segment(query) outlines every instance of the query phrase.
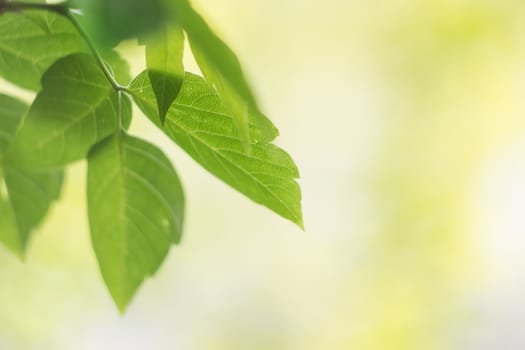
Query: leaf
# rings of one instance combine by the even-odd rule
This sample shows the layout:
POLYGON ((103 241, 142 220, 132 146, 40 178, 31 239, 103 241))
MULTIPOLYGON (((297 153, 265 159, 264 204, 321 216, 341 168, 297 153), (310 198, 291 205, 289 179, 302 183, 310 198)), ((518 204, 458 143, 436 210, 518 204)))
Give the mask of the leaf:
POLYGON ((8 215, 13 218, 16 224, 16 241, 11 237, 11 246, 7 240, 8 245, 16 254, 23 255, 26 249, 32 231, 41 223, 49 209, 51 204, 58 199, 63 180, 63 172, 59 170, 55 171, 48 171, 40 173, 24 169, 18 169, 7 165, 4 169, 7 192, 2 199, 4 202, 8 202, 8 215))
POLYGON ((265 118, 259 108, 253 93, 245 77, 238 59, 231 49, 214 33, 205 21, 189 4, 187 0, 178 0, 177 5, 178 19, 186 31, 192 51, 199 66, 206 79, 216 88, 219 95, 233 118, 234 123, 240 132, 241 139, 246 149, 250 149, 249 123, 248 114, 255 115, 256 120, 265 118))
POLYGON ((134 137, 119 133, 108 138, 94 148, 90 153, 88 159, 88 209, 92 240, 104 281, 122 313, 145 278, 154 274, 166 256, 172 243, 178 243, 181 237, 184 212, 184 198, 181 184, 175 171, 166 156, 154 146, 134 137))
POLYGON ((0 222, 3 224, 0 228, 0 242, 2 243, 10 250, 19 257, 22 258, 23 254, 23 250, 21 240, 15 221, 13 210, 7 198, 5 198, 6 195, 0 191, 0 222))
MULTIPOLYGON (((96 62, 91 56, 84 54, 74 54, 61 59, 54 64, 44 75, 42 81, 43 89, 37 96, 29 111, 24 124, 17 135, 8 155, 10 163, 15 164, 20 167, 45 168, 59 168, 65 165, 84 158, 92 146, 113 133, 118 128, 117 110, 118 96, 106 79, 96 62)), ((127 127, 131 118, 131 106, 129 101, 126 97, 124 105, 123 118, 127 127)))
POLYGON ((113 50, 104 49, 100 51, 101 55, 110 71, 114 77, 117 82, 125 86, 129 84, 131 80, 130 67, 127 61, 121 57, 118 53, 113 50))
POLYGON ((6 193, 0 193, 0 222, 2 222, 2 226, 0 226, 0 240, 15 253, 21 257, 24 255, 31 235, 33 231, 43 220, 53 202, 58 200, 63 180, 63 171, 58 171, 38 173, 22 169, 12 168, 8 166, 4 167, 5 176, 5 183, 6 193))
POLYGON ((161 123, 164 124, 166 113, 178 94, 184 77, 183 57, 184 41, 184 34, 181 28, 173 25, 169 26, 165 25, 142 41, 146 46, 146 61, 150 78, 157 101, 158 109, 161 123))
MULTIPOLYGON (((89 53, 89 48, 72 24, 65 18, 55 13, 47 11, 34 11, 29 10, 18 13, 6 13, 1 15, 0 26, 0 76, 9 81, 24 88, 37 91, 41 88, 40 79, 45 71, 60 58, 76 53, 82 52, 89 53)), ((114 51, 103 49, 101 54, 115 72, 117 80, 126 84, 130 81, 129 68, 126 62, 119 57, 114 51)))
POLYGON ((78 35, 72 25, 64 18, 57 14, 46 11, 26 11, 19 13, 6 13, 1 15, 0 26, 0 76, 13 83, 27 89, 34 90, 40 90, 40 79, 43 73, 58 59, 73 53, 88 50, 87 46, 78 35))
POLYGON ((22 121, 22 119, 28 109, 27 105, 14 98, 0 94, 0 158, 4 153, 13 140, 14 136, 22 121))
POLYGON ((166 18, 166 9, 164 0, 73 0, 71 6, 79 8, 84 15, 78 18, 94 40, 103 46, 116 46, 121 40, 132 38, 154 30, 164 23, 166 18))
POLYGON ((58 199, 63 178, 63 171, 44 172, 40 173, 16 168, 4 163, 3 157, 20 124, 27 109, 25 104, 8 96, 0 95, 0 229, 0 242, 2 242, 15 253, 22 257, 25 252, 31 233, 41 222, 53 201, 58 199))
POLYGON ((201 78, 190 73, 186 74, 180 93, 168 112, 165 125, 161 127, 156 114, 156 101, 147 72, 143 72, 132 83, 130 89, 136 102, 146 115, 174 141, 207 170, 254 201, 265 206, 302 227, 303 225, 301 210, 301 191, 295 179, 299 177, 297 168, 290 156, 283 149, 269 143, 276 135, 260 129, 253 118, 251 117, 250 130, 252 154, 245 154, 239 133, 225 107, 212 87, 201 78))

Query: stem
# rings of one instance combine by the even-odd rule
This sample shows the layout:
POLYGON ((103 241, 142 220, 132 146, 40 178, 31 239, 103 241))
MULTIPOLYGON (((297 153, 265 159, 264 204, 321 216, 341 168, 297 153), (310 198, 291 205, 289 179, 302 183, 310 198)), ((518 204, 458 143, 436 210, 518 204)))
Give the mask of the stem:
POLYGON ((122 98, 123 91, 118 89, 117 93, 118 97, 117 116, 118 121, 118 125, 119 133, 122 129, 123 131, 123 124, 122 117, 123 119, 122 113, 123 115, 122 98))
POLYGON ((44 4, 20 2, 11 2, 4 0, 0 0, 0 15, 4 12, 19 12, 25 10, 41 10, 54 12, 66 18, 70 21, 84 41, 85 41, 107 80, 116 91, 126 91, 125 87, 120 85, 115 79, 113 75, 92 41, 87 34, 68 7, 68 1, 56 4, 44 4))
POLYGON ((65 17, 71 22, 77 31, 81 36, 87 44, 89 48, 103 72, 106 78, 115 90, 120 91, 124 90, 124 87, 122 86, 116 81, 102 57, 89 37, 74 16, 68 9, 63 15, 65 17))

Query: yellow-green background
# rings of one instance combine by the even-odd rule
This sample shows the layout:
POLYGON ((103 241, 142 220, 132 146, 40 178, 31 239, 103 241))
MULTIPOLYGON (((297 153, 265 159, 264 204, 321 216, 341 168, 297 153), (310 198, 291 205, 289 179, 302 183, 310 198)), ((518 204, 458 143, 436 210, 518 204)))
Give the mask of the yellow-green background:
MULTIPOLYGON (((85 202, 85 163, 70 168, 61 202, 53 208, 47 221, 34 236, 26 263, 22 263, 0 246, 0 350, 212 349, 241 350, 372 350, 525 349, 525 151, 525 3, 521 0, 216 0, 195 2, 213 25, 238 53, 265 109, 282 131, 278 143, 293 154, 302 172, 306 233, 246 199, 204 171, 137 114, 132 130, 162 146, 174 161, 187 192, 187 222, 183 244, 173 249, 158 274, 144 284, 125 316, 120 317, 101 280, 90 245, 85 202)), ((143 61, 140 50, 129 44, 120 48, 138 73, 143 61)), ((28 94, 2 82, 0 90, 28 98, 28 94)), ((188 70, 197 71, 188 54, 188 70)))

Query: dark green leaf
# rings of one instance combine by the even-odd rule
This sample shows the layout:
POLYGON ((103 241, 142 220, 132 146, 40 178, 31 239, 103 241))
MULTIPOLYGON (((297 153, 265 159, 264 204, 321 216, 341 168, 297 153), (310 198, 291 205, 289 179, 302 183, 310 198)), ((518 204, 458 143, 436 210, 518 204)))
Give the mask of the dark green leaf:
MULTIPOLYGON (((117 128, 117 108, 118 100, 117 93, 108 82, 96 62, 91 56, 84 54, 74 54, 59 60, 45 73, 42 80, 43 88, 36 98, 28 113, 27 117, 14 142, 9 153, 9 162, 23 167, 50 168, 58 168, 85 157, 91 147, 114 132, 117 128)), ((124 111, 123 115, 125 124, 129 124, 131 116, 131 107, 128 99, 124 99, 124 111)))
POLYGON ((74 0, 71 5, 80 9, 84 15, 78 18, 94 40, 104 46, 115 46, 122 40, 138 36, 154 30, 164 23, 166 15, 164 0, 74 0))
POLYGON ((0 94, 0 157, 4 154, 8 147, 11 143, 22 121, 23 117, 28 109, 27 105, 11 97, 0 94))
POLYGON ((251 146, 252 150, 251 154, 246 154, 239 133, 234 124, 231 116, 212 87, 201 78, 187 72, 180 93, 168 113, 165 125, 161 127, 156 114, 156 101, 147 72, 143 72, 131 85, 131 90, 137 103, 146 115, 170 137, 206 169, 254 201, 265 206, 302 227, 301 202, 301 192, 299 186, 295 180, 299 175, 297 168, 288 154, 277 146, 269 143, 276 135, 260 129, 253 119, 250 125, 251 146))
POLYGON ((19 169, 6 165, 4 169, 5 183, 7 189, 7 193, 3 200, 8 202, 9 206, 9 217, 13 215, 16 223, 16 246, 9 247, 21 255, 25 252, 32 231, 41 223, 53 202, 58 199, 63 180, 63 171, 57 171, 37 172, 24 169, 19 169))
POLYGON ((178 243, 181 237, 184 212, 184 196, 178 176, 166 156, 154 146, 136 138, 120 133, 105 140, 91 151, 88 158, 88 210, 93 244, 103 277, 119 309, 123 311, 145 278, 154 274, 166 256, 172 243, 178 243))
POLYGON ((145 38, 143 42, 146 46, 146 61, 149 72, 150 78, 157 101, 159 114, 162 125, 165 119, 166 113, 178 94, 184 77, 183 57, 184 41, 184 34, 181 27, 175 26, 169 26, 165 25, 155 32, 145 38))

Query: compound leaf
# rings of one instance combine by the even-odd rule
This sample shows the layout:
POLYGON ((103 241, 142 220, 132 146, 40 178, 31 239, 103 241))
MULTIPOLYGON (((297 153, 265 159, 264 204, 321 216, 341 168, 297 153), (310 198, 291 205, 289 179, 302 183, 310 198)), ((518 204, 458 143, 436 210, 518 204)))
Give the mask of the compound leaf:
POLYGON ((176 173, 167 157, 156 147, 146 142, 123 133, 117 133, 96 146, 90 153, 88 159, 88 209, 92 240, 103 278, 114 300, 121 311, 125 309, 138 288, 145 278, 154 274, 166 256, 172 243, 179 243, 181 236, 184 211, 184 198, 181 184, 176 173))
POLYGON ((265 206, 302 227, 301 200, 301 191, 295 179, 299 177, 297 168, 290 156, 283 150, 269 142, 274 138, 276 134, 259 128, 255 118, 251 119, 250 130, 252 153, 245 154, 241 137, 234 124, 233 119, 215 91, 204 79, 187 72, 180 93, 168 112, 164 127, 159 123, 156 111, 156 101, 147 71, 137 77, 132 83, 130 89, 137 103, 144 113, 175 142, 205 168, 219 178, 254 201, 265 206))
MULTIPOLYGON (((58 60, 44 75, 42 81, 43 89, 37 96, 27 115, 25 122, 16 137, 9 153, 9 162, 21 167, 44 168, 58 168, 85 157, 91 147, 114 132, 118 126, 117 106, 118 102, 117 92, 112 88, 94 59, 86 54, 74 54, 58 60)), ((131 117, 131 107, 128 99, 124 99, 123 117, 127 126, 131 117)))

